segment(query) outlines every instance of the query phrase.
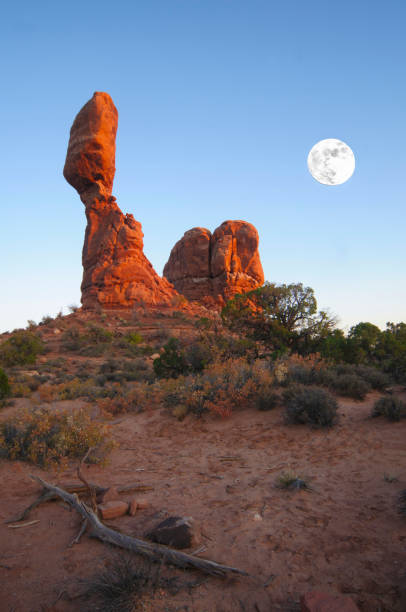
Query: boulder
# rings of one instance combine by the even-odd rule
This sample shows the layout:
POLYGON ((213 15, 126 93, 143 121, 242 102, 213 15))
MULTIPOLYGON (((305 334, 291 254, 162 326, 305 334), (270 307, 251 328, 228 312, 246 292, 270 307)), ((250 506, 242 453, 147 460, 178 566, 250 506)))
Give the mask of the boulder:
POLYGON ((168 280, 159 277, 143 252, 143 235, 141 225, 131 214, 124 215, 118 206, 112 192, 115 169, 115 141, 118 119, 118 113, 110 96, 103 92, 96 92, 91 99, 79 112, 72 125, 64 171, 65 178, 78 192, 85 207, 87 222, 82 257, 84 271, 82 285, 82 303, 85 308, 94 308, 99 305, 105 308, 129 308, 139 303, 150 305, 170 305, 178 294, 168 280))
POLYGON ((315 590, 307 593, 301 597, 301 612, 359 612, 359 610, 350 597, 344 596, 340 594, 333 594, 315 590))
POLYGON ((144 536, 154 542, 172 547, 178 549, 191 548, 189 547, 196 546, 199 542, 199 534, 194 520, 190 517, 183 517, 173 516, 166 519, 144 536))
POLYGON ((102 519, 107 520, 117 518, 124 515, 128 512, 129 507, 129 503, 122 501, 117 500, 113 501, 108 501, 102 504, 97 505, 100 512, 102 519))
POLYGON ((211 303, 221 306, 229 299, 238 293, 243 293, 262 285, 264 281, 264 277, 258 250, 259 237, 257 231, 253 225, 244 221, 225 221, 212 235, 208 229, 198 227, 188 231, 184 235, 175 245, 172 250, 168 261, 164 268, 163 274, 174 286, 176 290, 190 300, 200 301, 204 303, 211 303))

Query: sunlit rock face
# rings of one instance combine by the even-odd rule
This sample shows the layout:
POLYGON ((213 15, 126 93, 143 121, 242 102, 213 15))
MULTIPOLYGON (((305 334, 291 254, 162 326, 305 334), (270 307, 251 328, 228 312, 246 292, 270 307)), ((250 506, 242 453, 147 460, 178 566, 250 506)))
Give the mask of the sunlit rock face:
POLYGON ((63 172, 65 178, 78 192, 82 196, 86 197, 86 193, 90 191, 96 195, 111 196, 115 171, 115 160, 116 136, 118 121, 118 112, 109 94, 102 92, 95 92, 92 98, 85 105, 77 115, 71 129, 66 160, 63 172))
POLYGON ((133 307, 137 302, 152 305, 169 304, 178 295, 168 280, 158 276, 143 252, 143 235, 141 225, 131 214, 123 215, 112 194, 115 169, 115 142, 118 120, 118 113, 110 96, 103 92, 96 92, 80 111, 76 117, 72 126, 64 170, 64 178, 77 190, 85 207, 87 222, 82 257, 84 271, 82 285, 82 303, 85 308, 93 308, 98 305, 108 308, 133 307))
POLYGON ((177 291, 189 299, 220 306, 237 293, 243 293, 262 285, 264 281, 263 271, 258 250, 259 237, 257 231, 253 225, 244 221, 226 221, 212 233, 207 229, 198 227, 186 232, 173 248, 163 274, 173 284, 177 291))

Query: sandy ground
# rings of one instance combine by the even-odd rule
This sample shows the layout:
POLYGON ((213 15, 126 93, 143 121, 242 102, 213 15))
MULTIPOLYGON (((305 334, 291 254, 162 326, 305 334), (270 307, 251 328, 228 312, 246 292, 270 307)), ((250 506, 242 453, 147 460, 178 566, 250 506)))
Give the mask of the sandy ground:
MULTIPOLYGON (((284 425, 282 408, 269 412, 241 411, 224 420, 210 416, 200 419, 189 415, 182 423, 160 410, 117 418, 112 428, 113 435, 120 443, 107 467, 90 466, 86 471, 87 479, 104 485, 138 483, 153 486, 153 491, 141 495, 149 500, 150 506, 133 517, 127 516, 114 521, 115 526, 130 534, 142 536, 148 527, 173 514, 194 517, 202 529, 202 542, 206 548, 200 555, 247 571, 251 576, 226 580, 212 578, 190 592, 184 590, 175 596, 161 593, 150 605, 150 610, 202 612, 298 610, 300 595, 312 588, 321 587, 349 594, 364 612, 404 612, 406 608, 406 518, 398 514, 396 503, 399 492, 406 488, 406 422, 395 423, 368 418, 377 393, 371 393, 363 403, 340 399, 340 424, 330 430, 314 430, 305 426, 284 425), (312 491, 286 491, 275 487, 276 477, 289 468, 308 479, 312 491), (384 474, 398 478, 394 483, 384 479, 384 474)), ((60 475, 17 462, 0 461, 0 608, 1 612, 74 611, 88 610, 89 603, 79 597, 84 590, 78 579, 89 577, 110 562, 114 550, 84 535, 80 544, 68 548, 80 527, 79 517, 59 503, 49 503, 34 510, 30 518, 40 522, 20 529, 10 529, 4 522, 24 508, 36 497, 39 487, 28 478, 33 472, 52 482, 70 482, 75 479, 75 466, 60 475)), ((187 579, 196 579, 198 575, 188 572, 187 579)))

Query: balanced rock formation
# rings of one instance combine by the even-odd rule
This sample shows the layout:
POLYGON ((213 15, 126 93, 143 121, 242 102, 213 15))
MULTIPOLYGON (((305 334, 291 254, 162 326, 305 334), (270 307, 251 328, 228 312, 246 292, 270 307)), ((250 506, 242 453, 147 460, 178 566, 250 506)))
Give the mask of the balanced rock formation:
POLYGON ((186 232, 182 238, 176 243, 164 268, 163 275, 173 284, 177 291, 190 300, 194 300, 221 305, 238 293, 244 293, 262 285, 264 281, 263 271, 258 251, 258 232, 252 224, 242 221, 226 221, 212 233, 204 228, 196 227, 186 232))
POLYGON ((139 302, 149 305, 170 304, 177 293, 168 281, 158 276, 143 252, 143 235, 140 223, 130 214, 123 215, 112 194, 112 190, 115 171, 115 142, 118 119, 118 113, 111 98, 107 93, 97 91, 77 115, 72 126, 65 165, 63 173, 67 181, 77 190, 86 209, 87 225, 82 257, 84 271, 82 285, 82 303, 85 308, 93 308, 98 305, 108 308, 130 307, 139 302))

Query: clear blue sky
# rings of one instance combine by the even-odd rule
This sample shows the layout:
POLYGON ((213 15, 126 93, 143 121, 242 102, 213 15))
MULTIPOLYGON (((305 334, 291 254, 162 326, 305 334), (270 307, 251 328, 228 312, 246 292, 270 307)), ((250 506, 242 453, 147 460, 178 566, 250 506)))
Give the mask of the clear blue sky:
POLYGON ((405 242, 406 114, 406 2, 400 1, 351 0, 329 3, 324 1, 220 0, 166 0, 37 2, 10 2, 2 8, 0 47, 1 87, 1 284, 0 331, 9 330, 80 301, 81 255, 85 226, 84 206, 62 175, 70 127, 81 106, 98 90, 110 93, 119 111, 114 194, 123 212, 130 212, 143 224, 146 254, 160 275, 174 243, 191 227, 202 226, 213 230, 226 219, 244 219, 256 225, 260 235, 260 251, 266 279, 275 282, 301 282, 314 288, 320 309, 328 307, 340 318, 341 327, 368 320, 384 328, 386 321, 406 321, 405 242), (346 184, 332 187, 319 184, 308 173, 306 161, 310 147, 323 138, 338 138, 350 144, 356 157, 356 172, 346 184))

